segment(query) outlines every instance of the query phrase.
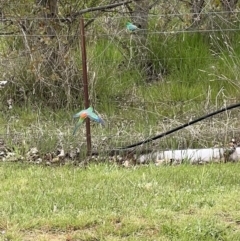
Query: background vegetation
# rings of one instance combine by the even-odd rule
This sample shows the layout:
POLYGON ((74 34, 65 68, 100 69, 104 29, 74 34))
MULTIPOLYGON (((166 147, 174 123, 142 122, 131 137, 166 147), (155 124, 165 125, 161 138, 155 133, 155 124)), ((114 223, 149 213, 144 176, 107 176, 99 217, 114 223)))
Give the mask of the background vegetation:
MULTIPOLYGON (((100 113, 107 123, 107 129, 102 129, 94 124, 93 131, 93 143, 99 148, 113 147, 128 144, 164 131, 209 112, 239 101, 239 6, 238 1, 173 1, 169 2, 153 1, 75 1, 38 0, 34 1, 1 1, 1 33, 0 44, 2 80, 8 80, 7 85, 0 90, 1 125, 0 132, 5 140, 16 143, 22 143, 23 136, 27 148, 32 144, 45 151, 58 145, 77 146, 84 142, 84 129, 80 130, 78 138, 71 138, 73 125, 72 114, 83 107, 82 63, 81 59, 79 18, 83 13, 85 25, 89 88, 91 105, 100 113), (133 34, 126 31, 125 25, 128 20, 139 26, 140 30, 133 34)), ((238 137, 238 111, 234 110, 204 122, 161 142, 160 148, 206 147, 218 144, 222 145, 232 137, 238 137)))
MULTIPOLYGON (((86 145, 85 140, 85 128, 80 128, 77 136, 72 136, 73 125, 72 115, 84 107, 83 100, 82 68, 79 18, 83 14, 85 25, 90 102, 106 122, 106 129, 91 123, 93 149, 99 152, 139 141, 163 132, 227 105, 239 102, 239 22, 239 4, 237 0, 174 0, 170 1, 148 0, 111 1, 103 0, 61 0, 5 0, 0 2, 0 81, 7 81, 6 85, 0 87, 0 201, 0 240, 27 241, 36 240, 67 241, 92 240, 239 240, 239 178, 238 163, 212 164, 200 166, 188 165, 158 167, 152 164, 124 168, 104 156, 105 164, 95 162, 85 166, 86 145), (76 166, 68 165, 63 166, 27 165, 25 160, 35 163, 59 164, 62 150, 67 158, 77 157, 76 166), (133 22, 141 29, 134 33, 127 32, 125 26, 127 21, 133 22), (24 162, 9 163, 20 160, 24 162)), ((239 110, 235 109, 198 123, 174 134, 149 144, 149 148, 159 150, 166 149, 223 146, 233 137, 239 140, 239 110)))

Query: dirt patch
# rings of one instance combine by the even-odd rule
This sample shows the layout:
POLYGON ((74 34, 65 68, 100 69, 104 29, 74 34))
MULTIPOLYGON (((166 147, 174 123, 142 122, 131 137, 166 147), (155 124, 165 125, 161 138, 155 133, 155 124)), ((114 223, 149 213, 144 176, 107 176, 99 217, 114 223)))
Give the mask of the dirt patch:
POLYGON ((36 241, 34 240, 43 241, 71 241, 75 240, 76 241, 76 239, 73 239, 74 233, 66 232, 49 232, 37 231, 33 231, 31 232, 23 232, 22 234, 23 240, 28 241, 36 241))
POLYGON ((22 231, 21 234, 22 240, 27 241, 75 241, 80 241, 85 240, 92 241, 96 241, 101 240, 96 237, 96 233, 91 229, 87 229, 85 230, 81 230, 57 231, 36 230, 30 231, 22 231))

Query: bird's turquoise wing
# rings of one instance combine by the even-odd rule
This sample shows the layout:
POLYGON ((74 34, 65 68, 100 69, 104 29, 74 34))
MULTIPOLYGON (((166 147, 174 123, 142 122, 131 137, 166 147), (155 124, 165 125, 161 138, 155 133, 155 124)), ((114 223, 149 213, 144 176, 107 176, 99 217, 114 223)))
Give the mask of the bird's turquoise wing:
POLYGON ((90 119, 103 125, 105 125, 104 121, 96 114, 92 111, 93 109, 89 110, 88 109, 87 115, 88 113, 88 118, 90 118, 90 119))
POLYGON ((137 26, 133 24, 128 22, 126 26, 128 27, 126 28, 130 31, 133 31, 139 28, 137 26))
POLYGON ((136 27, 138 26, 132 25, 131 25, 130 28, 131 31, 133 31, 139 28, 136 27))
POLYGON ((80 116, 85 110, 81 110, 81 111, 73 115, 73 118, 79 118, 80 116))
POLYGON ((93 107, 90 106, 86 111, 89 112, 93 112, 93 107))

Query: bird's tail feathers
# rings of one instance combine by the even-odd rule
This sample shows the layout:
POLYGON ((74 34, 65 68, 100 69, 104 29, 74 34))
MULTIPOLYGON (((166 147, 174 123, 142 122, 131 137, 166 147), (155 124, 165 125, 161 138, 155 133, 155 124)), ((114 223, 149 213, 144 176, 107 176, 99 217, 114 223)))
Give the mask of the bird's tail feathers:
POLYGON ((105 127, 105 123, 102 118, 99 117, 99 123, 103 126, 105 127))
POLYGON ((78 126, 76 125, 73 132, 73 135, 75 135, 78 128, 78 126))

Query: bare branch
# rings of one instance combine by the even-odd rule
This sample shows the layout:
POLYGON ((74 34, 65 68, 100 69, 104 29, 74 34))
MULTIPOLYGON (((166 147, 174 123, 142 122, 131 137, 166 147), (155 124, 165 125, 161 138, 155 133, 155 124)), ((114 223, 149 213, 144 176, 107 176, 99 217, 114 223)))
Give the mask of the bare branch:
POLYGON ((81 10, 73 14, 72 17, 75 18, 78 16, 88 12, 90 12, 102 10, 114 8, 119 6, 127 4, 133 2, 133 0, 127 0, 129 1, 125 1, 117 3, 107 5, 103 6, 89 8, 81 10))
POLYGON ((154 3, 149 6, 149 9, 151 9, 155 6, 160 2, 160 0, 156 0, 154 3))
POLYGON ((191 2, 184 0, 180 0, 180 2, 182 2, 186 4, 187 6, 191 6, 193 4, 191 2))
POLYGON ((9 35, 13 35, 19 33, 19 31, 15 31, 17 32, 14 31, 12 32, 0 32, 0 36, 9 35))

